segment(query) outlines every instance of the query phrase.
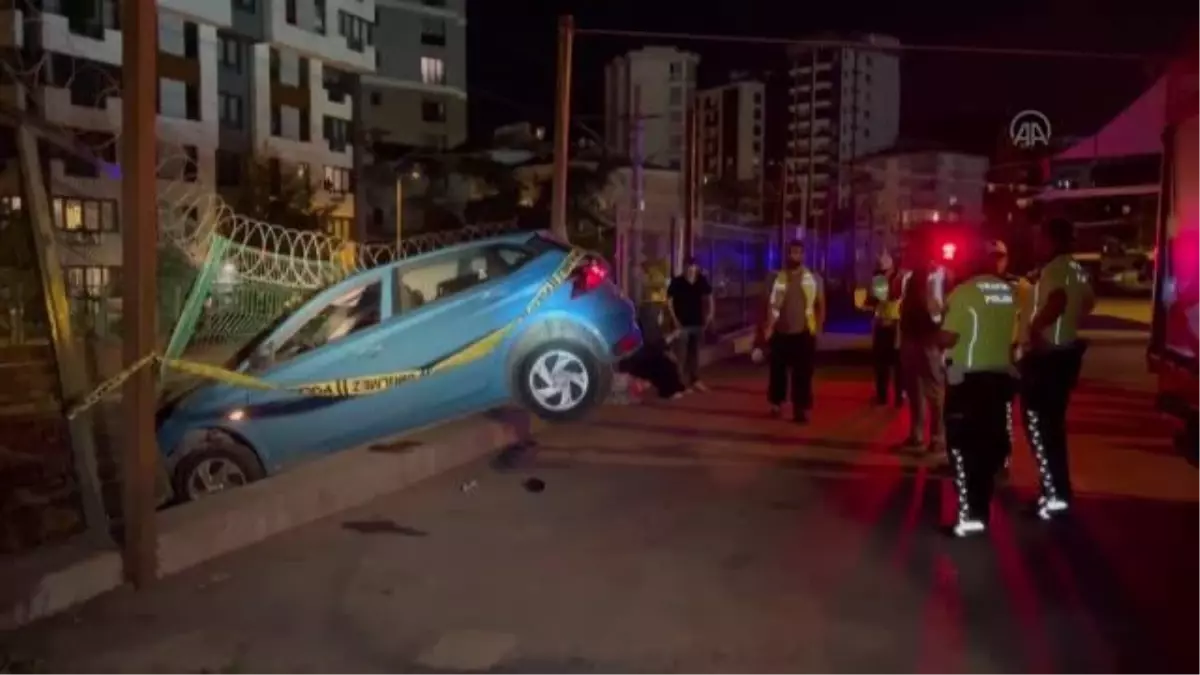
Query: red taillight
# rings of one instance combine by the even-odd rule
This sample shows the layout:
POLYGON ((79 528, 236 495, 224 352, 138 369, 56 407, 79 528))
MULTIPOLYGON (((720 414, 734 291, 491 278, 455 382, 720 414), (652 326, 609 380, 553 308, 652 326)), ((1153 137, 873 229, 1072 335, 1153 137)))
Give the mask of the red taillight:
POLYGON ((591 291, 600 286, 608 277, 608 270, 599 260, 589 260, 577 267, 574 273, 573 295, 577 296, 591 291))
POLYGON ((951 261, 954 260, 957 252, 957 245, 951 242, 947 242, 942 245, 942 258, 947 261, 951 261))

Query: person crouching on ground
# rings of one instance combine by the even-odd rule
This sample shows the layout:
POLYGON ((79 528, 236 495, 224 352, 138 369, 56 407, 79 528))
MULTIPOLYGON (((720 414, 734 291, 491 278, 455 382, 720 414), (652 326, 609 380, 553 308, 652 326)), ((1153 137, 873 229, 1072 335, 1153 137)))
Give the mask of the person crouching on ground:
POLYGON ((666 312, 665 299, 661 293, 656 293, 638 308, 638 320, 643 339, 642 347, 622 363, 622 369, 631 376, 649 382, 655 389, 661 398, 680 398, 686 389, 681 378, 678 364, 670 348, 670 341, 677 336, 664 334, 663 327, 666 312))

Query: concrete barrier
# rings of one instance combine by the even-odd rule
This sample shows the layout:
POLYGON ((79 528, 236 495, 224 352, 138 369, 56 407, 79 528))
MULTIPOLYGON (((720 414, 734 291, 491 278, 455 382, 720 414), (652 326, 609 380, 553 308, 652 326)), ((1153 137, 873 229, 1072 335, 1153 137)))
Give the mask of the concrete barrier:
MULTIPOLYGON (((540 422, 522 410, 502 409, 426 429, 322 458, 256 484, 158 513, 160 575, 169 575, 300 526, 361 505, 487 455, 530 440, 540 422)), ((80 540, 0 561, 0 630, 8 630, 57 613, 123 585, 121 560, 118 551, 98 548, 80 540)))

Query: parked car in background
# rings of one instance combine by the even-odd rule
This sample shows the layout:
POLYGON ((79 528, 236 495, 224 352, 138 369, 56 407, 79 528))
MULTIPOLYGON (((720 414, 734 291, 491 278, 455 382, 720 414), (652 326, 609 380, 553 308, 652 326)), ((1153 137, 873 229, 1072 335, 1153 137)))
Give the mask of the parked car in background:
POLYGON ((487 335, 517 321, 495 349, 477 359, 374 394, 339 398, 307 396, 288 389, 258 390, 209 381, 174 399, 159 412, 158 440, 177 498, 188 500, 262 478, 302 460, 515 401, 546 420, 574 420, 605 399, 610 385, 613 363, 641 345, 633 305, 610 279, 609 266, 596 256, 585 256, 569 271, 571 275, 527 315, 531 303, 568 259, 571 249, 546 234, 521 233, 477 241, 410 258, 352 276, 320 292, 247 345, 228 367, 276 385, 293 385, 422 369, 462 351, 487 335))

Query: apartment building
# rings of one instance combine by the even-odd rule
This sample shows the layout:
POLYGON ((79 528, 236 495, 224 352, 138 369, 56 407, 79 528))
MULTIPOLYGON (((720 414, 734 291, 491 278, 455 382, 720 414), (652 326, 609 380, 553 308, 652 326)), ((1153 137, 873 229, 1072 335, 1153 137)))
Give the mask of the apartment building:
POLYGON ((385 48, 378 50, 374 72, 363 78, 363 120, 367 132, 376 133, 382 142, 400 146, 439 149, 454 147, 465 141, 467 135, 466 0, 376 0, 377 32, 388 35, 385 48))
POLYGON ((697 95, 698 110, 700 169, 705 180, 761 181, 763 176, 765 121, 764 117, 766 88, 762 82, 741 79, 722 86, 700 91, 697 95))
POLYGON ((789 213, 803 225, 820 221, 832 210, 840 210, 851 206, 851 165, 854 159, 891 147, 898 138, 900 111, 900 62, 896 50, 899 40, 888 36, 870 34, 849 38, 838 36, 819 36, 814 40, 827 40, 831 46, 802 46, 789 49, 788 121, 785 166, 785 181, 789 213))
MULTIPOLYGON (((364 132, 382 161, 395 161, 425 151, 438 151, 458 146, 466 140, 468 131, 468 109, 466 57, 466 0, 376 0, 377 32, 387 35, 387 41, 377 53, 375 71, 363 77, 360 105, 364 132)), ((414 197, 425 189, 423 182, 406 177, 407 170, 392 174, 382 170, 366 185, 367 225, 369 237, 391 239, 396 236, 398 199, 396 181, 405 181, 402 192, 414 197)), ((410 234, 419 233, 425 226, 425 210, 411 206, 404 208, 403 230, 410 234)))
MULTIPOLYGON (((377 59, 373 42, 374 0, 160 0, 158 35, 160 180, 194 182, 199 190, 219 191, 239 185, 249 156, 265 157, 275 176, 296 175, 313 182, 318 200, 335 201, 339 229, 347 229, 354 212, 352 197, 354 154, 350 130, 356 114, 350 93, 354 76, 372 70, 377 59)), ((62 254, 70 293, 99 296, 116 278, 121 262, 118 146, 121 130, 120 72, 122 35, 117 0, 70 2, 66 0, 24 0, 0 18, 15 28, 0 35, 7 59, 40 66, 25 79, 35 112, 94 152, 94 159, 44 148, 53 216, 62 234, 62 254)), ((0 189, 7 195, 21 194, 13 161, 0 176, 0 189)), ((24 105, 12 82, 0 82, 0 97, 9 105, 24 105)))
POLYGON ((686 144, 686 110, 696 92, 696 74, 700 60, 698 55, 671 47, 647 47, 616 58, 607 65, 605 75, 605 142, 610 151, 624 155, 633 153, 638 145, 645 166, 679 169, 682 165, 686 144), (640 142, 635 141, 634 132, 640 129, 640 142))
POLYGON ((870 240, 874 242, 873 250, 895 247, 903 232, 920 223, 935 222, 951 222, 977 228, 982 227, 989 161, 987 157, 944 150, 911 148, 879 153, 857 159, 856 170, 859 178, 855 195, 860 222, 864 230, 859 237, 860 241, 870 240))

